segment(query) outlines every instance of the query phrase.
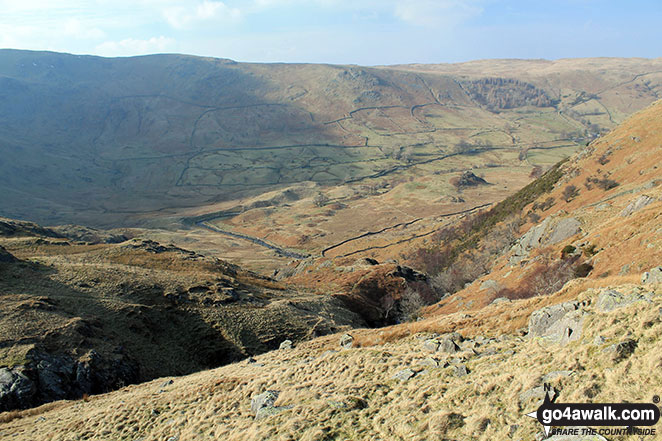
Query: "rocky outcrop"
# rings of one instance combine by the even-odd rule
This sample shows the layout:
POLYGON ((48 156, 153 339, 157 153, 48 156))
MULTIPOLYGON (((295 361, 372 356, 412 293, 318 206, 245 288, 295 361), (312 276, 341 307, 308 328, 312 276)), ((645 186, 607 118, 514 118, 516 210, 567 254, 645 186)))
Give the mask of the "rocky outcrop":
POLYGON ((458 177, 452 179, 451 182, 453 185, 459 189, 463 188, 480 186, 481 185, 487 185, 488 183, 487 181, 470 171, 465 171, 458 177))
POLYGON ((622 293, 614 289, 602 289, 598 297, 597 306, 598 311, 603 312, 609 312, 615 309, 627 306, 638 301, 650 301, 647 297, 637 292, 622 293))
POLYGON ((635 200, 630 203, 626 208, 622 210, 620 214, 622 217, 626 217, 640 210, 655 201, 655 199, 649 196, 645 195, 641 195, 635 200))
POLYGON ((344 292, 334 295, 344 302, 347 308, 361 316, 370 327, 378 327, 400 323, 403 315, 401 307, 403 295, 409 288, 417 292, 425 304, 432 304, 436 298, 436 294, 429 282, 427 275, 409 267, 385 263, 360 267, 346 277, 344 292))
POLYGON ((555 244, 567 239, 577 234, 581 231, 581 222, 572 217, 570 218, 554 219, 548 218, 525 233, 511 249, 512 253, 509 264, 514 265, 518 264, 527 258, 531 250, 545 246, 555 244))
POLYGON ((564 345, 577 340, 582 336, 582 329, 586 313, 583 308, 585 305, 580 302, 565 302, 567 303, 549 306, 533 312, 530 317, 528 329, 530 338, 539 338, 551 343, 556 343, 564 345))
POLYGON ((128 240, 129 238, 123 234, 110 231, 96 229, 84 226, 74 225, 63 225, 50 228, 55 232, 69 239, 94 244, 103 244, 101 243, 111 244, 120 243, 128 240))
POLYGON ((41 237, 58 238, 63 238, 63 236, 52 229, 43 227, 37 224, 30 222, 4 218, 0 218, 0 236, 12 237, 27 236, 41 237))
POLYGON ((19 408, 23 408, 34 402, 37 391, 35 383, 25 375, 23 367, 13 368, 4 367, 0 369, 0 412, 19 408))
POLYGON ((111 360, 102 358, 94 351, 90 351, 78 360, 66 355, 55 355, 35 352, 28 354, 29 362, 24 365, 0 368, 0 411, 26 408, 61 399, 78 399, 84 394, 96 394, 106 392, 125 385, 138 382, 140 378, 139 369, 136 363, 124 357, 111 360))

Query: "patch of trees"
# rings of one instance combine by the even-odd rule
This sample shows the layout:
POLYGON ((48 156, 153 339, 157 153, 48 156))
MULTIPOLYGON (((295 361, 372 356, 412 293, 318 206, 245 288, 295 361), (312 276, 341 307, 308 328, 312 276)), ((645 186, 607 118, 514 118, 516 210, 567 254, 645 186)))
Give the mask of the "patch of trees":
POLYGON ((494 111, 516 108, 525 106, 546 107, 553 107, 557 102, 549 97, 546 92, 529 83, 512 79, 495 77, 497 78, 487 78, 466 82, 463 84, 465 88, 469 93, 472 99, 489 110, 494 111))

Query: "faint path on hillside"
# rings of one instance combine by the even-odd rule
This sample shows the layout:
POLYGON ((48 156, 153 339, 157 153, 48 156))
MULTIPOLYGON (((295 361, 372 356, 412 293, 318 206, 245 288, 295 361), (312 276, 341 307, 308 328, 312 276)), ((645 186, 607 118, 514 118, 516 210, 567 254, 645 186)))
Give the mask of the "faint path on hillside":
MULTIPOLYGON (((341 246, 353 241, 358 240, 363 238, 380 234, 386 231, 401 227, 406 227, 425 219, 427 218, 416 218, 416 219, 406 222, 399 223, 395 225, 389 226, 373 232, 367 232, 355 237, 350 238, 326 248, 321 253, 322 257, 325 257, 327 252, 333 249, 341 246)), ((413 240, 413 239, 431 234, 437 231, 438 229, 433 230, 433 231, 420 235, 415 236, 382 246, 376 246, 356 251, 336 257, 344 257, 361 252, 373 249, 379 249, 384 248, 401 243, 413 240)), ((436 219, 454 216, 468 213, 492 205, 492 203, 487 203, 476 206, 455 212, 432 216, 426 219, 432 218, 436 219)))

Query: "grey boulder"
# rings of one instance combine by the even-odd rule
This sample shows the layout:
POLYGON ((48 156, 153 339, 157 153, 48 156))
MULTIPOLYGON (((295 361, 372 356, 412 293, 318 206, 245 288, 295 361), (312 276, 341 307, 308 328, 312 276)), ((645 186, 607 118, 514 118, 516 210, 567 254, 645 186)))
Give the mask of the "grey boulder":
POLYGON ((349 349, 352 348, 354 339, 352 335, 348 334, 344 334, 340 339, 340 346, 345 349, 349 349))
POLYGON ((641 282, 644 284, 651 284, 662 283, 662 265, 657 267, 653 268, 647 272, 645 272, 642 276, 641 282))
POLYGON ((532 338, 538 338, 551 343, 556 343, 564 345, 577 340, 581 337, 583 325, 586 313, 583 309, 583 303, 579 302, 565 302, 567 303, 549 306, 533 312, 530 317, 529 322, 529 336, 532 338))

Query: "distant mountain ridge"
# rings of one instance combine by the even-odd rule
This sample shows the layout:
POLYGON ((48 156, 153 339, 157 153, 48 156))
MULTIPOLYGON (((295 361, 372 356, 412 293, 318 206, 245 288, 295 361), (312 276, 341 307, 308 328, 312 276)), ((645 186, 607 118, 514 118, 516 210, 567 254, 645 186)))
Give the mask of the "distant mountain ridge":
POLYGON ((0 174, 0 200, 3 215, 49 223, 80 223, 99 226, 140 225, 146 217, 168 210, 195 207, 305 181, 331 185, 369 180, 388 174, 405 174, 412 165, 442 158, 464 142, 471 146, 519 149, 542 145, 551 151, 561 146, 576 146, 656 99, 662 86, 662 60, 578 60, 548 72, 531 67, 556 62, 518 61, 509 69, 502 69, 503 60, 436 66, 363 67, 302 64, 255 64, 181 55, 157 55, 114 59, 43 52, 0 50, 0 174))

